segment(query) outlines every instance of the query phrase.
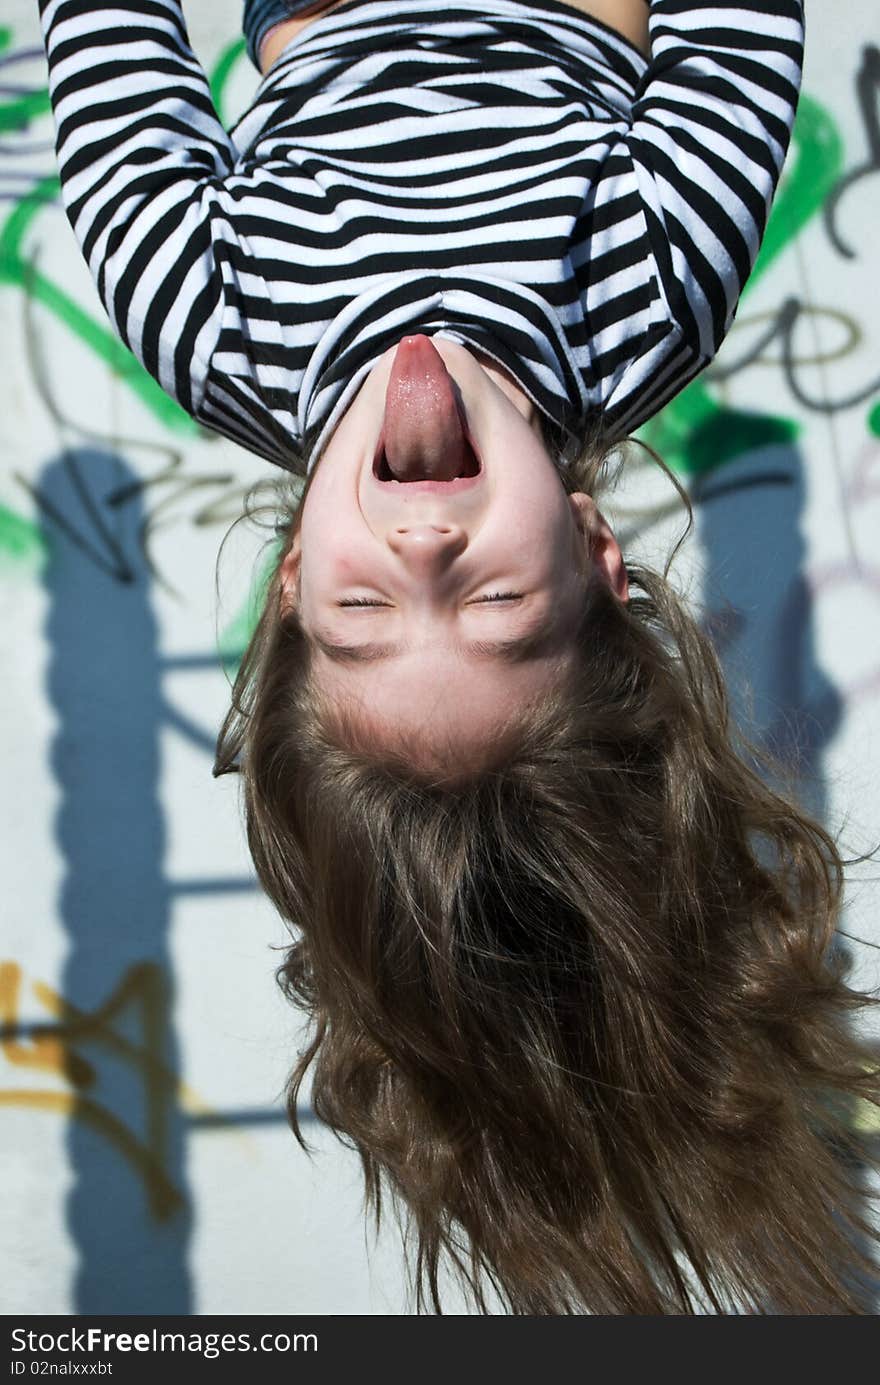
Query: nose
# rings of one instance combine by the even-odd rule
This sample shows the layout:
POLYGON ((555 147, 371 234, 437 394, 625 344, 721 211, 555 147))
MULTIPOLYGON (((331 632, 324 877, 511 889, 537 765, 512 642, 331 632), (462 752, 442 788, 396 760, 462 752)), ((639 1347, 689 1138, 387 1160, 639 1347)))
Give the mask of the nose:
POLYGON ((444 571, 467 546, 467 535, 461 527, 453 524, 413 524, 396 526, 388 535, 389 546, 412 573, 428 575, 444 571))

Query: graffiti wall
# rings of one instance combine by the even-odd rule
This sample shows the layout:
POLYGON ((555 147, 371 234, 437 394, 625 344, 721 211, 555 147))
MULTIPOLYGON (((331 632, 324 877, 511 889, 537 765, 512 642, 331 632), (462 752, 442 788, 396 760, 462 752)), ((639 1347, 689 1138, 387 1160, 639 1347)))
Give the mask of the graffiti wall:
MULTIPOLYGON (((240 525, 217 555, 252 486, 266 480, 267 464, 202 430, 172 405, 113 338, 59 205, 43 59, 33 0, 6 0, 0 39, 0 314, 4 368, 0 382, 0 654, 3 662, 0 992, 3 1179, 4 1313, 402 1313, 408 1311, 396 1234, 364 1235, 358 1160, 302 1115, 315 1157, 301 1152, 286 1126, 281 1095, 300 1035, 272 980, 285 932, 253 884, 234 782, 210 778, 214 738, 228 701, 229 676, 251 625, 267 532, 240 525)), ((758 266, 719 361, 643 432, 691 493, 697 528, 673 567, 721 648, 740 712, 757 739, 794 769, 803 796, 855 856, 880 840, 880 337, 876 229, 880 222, 880 32, 869 33, 864 6, 812 8, 804 98, 786 174, 758 266)), ((681 502, 647 459, 634 454, 610 509, 625 547, 661 562, 682 526, 681 502)), ((225 120, 236 116, 257 84, 237 36, 238 3, 189 4, 190 30, 225 120)), ((843 932, 860 984, 876 986, 879 888, 870 865, 853 868, 843 932)))

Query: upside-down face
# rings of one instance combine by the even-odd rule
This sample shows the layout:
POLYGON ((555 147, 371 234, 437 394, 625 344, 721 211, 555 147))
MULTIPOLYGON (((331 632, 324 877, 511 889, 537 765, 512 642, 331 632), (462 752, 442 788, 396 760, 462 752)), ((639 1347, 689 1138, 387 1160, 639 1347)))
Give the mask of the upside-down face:
POLYGON ((599 576, 625 601, 628 583, 619 548, 590 496, 568 495, 545 446, 534 404, 500 368, 445 338, 406 337, 378 361, 333 435, 317 467, 304 506, 299 533, 284 564, 283 601, 295 606, 313 648, 312 675, 324 700, 354 708, 379 742, 409 743, 431 760, 480 759, 502 727, 562 678, 572 659, 572 635, 588 581, 599 576))

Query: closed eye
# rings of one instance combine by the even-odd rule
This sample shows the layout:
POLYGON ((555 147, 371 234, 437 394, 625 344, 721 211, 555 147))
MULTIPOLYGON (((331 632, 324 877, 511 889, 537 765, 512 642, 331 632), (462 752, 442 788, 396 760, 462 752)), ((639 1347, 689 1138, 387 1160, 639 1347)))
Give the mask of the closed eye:
MULTIPOLYGON (((467 604, 513 601, 522 599, 523 594, 514 592, 497 592, 474 598, 467 604)), ((349 598, 339 600, 337 604, 340 607, 388 607, 391 603, 369 598, 349 598)))

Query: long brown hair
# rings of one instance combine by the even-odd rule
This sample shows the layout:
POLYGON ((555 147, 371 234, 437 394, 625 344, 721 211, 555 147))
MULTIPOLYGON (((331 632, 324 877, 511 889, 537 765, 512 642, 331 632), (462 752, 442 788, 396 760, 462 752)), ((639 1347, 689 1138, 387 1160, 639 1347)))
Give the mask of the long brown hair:
MULTIPOLYGON (((873 1002, 849 988, 835 938, 844 866, 832 835, 765 783, 731 726, 717 655, 663 575, 630 565, 631 600, 622 604, 602 584, 591 587, 576 635, 577 676, 527 713, 506 762, 453 785, 428 780, 400 754, 365 745, 354 727, 323 707, 309 680, 309 643, 293 611, 281 612, 280 562, 298 524, 294 512, 261 620, 242 664, 218 745, 216 773, 241 765, 250 848, 262 885, 295 934, 278 977, 286 993, 311 1019, 310 1039, 289 1081, 289 1114, 299 1141, 296 1099, 310 1067, 316 1115, 361 1154, 368 1205, 380 1220, 386 1190, 405 1213, 414 1244, 417 1308, 441 1312, 439 1268, 451 1263, 480 1312, 487 1312, 489 1285, 512 1313, 869 1313, 870 1260, 854 1102, 878 1100, 877 1064, 851 1028, 852 1012, 873 1002)), ((597 492, 603 460, 595 453, 566 472, 565 487, 597 492)))

